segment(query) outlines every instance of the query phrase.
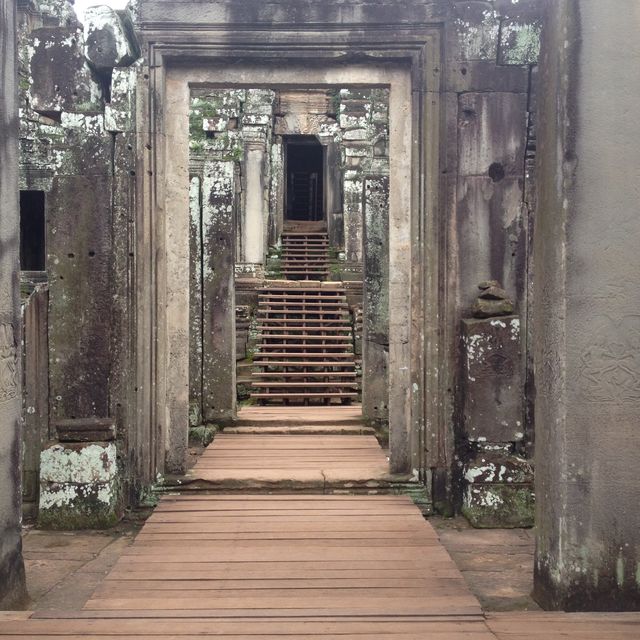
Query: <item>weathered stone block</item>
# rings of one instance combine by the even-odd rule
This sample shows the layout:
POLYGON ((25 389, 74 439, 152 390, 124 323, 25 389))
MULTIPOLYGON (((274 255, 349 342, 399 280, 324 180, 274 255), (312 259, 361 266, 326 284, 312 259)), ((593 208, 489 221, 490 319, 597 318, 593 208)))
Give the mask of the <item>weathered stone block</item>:
POLYGON ((108 441, 115 440, 116 434, 116 428, 115 421, 110 418, 86 418, 84 419, 75 419, 59 420, 54 423, 54 427, 56 431, 58 438, 61 442, 85 442, 108 441))
POLYGON ((105 5, 89 7, 85 10, 84 24, 85 50, 87 59, 99 70, 106 70, 131 64, 138 58, 139 50, 133 33, 133 25, 125 12, 117 12, 112 8, 105 5))
POLYGON ((468 60, 496 60, 497 46, 500 24, 491 2, 471 1, 469 2, 455 2, 453 25, 457 39, 454 50, 459 59, 468 60))
POLYGON ((202 127, 203 131, 220 132, 228 130, 229 121, 229 117, 225 116, 218 116, 216 117, 204 118, 203 120, 202 127))
POLYGON ((111 259, 112 222, 109 209, 111 200, 111 181, 107 176, 93 175, 88 177, 68 176, 54 178, 53 187, 47 198, 47 267, 50 283, 49 312, 49 379, 51 415, 52 419, 82 418, 109 415, 109 401, 112 355, 110 310, 113 305, 111 259))
POLYGON ((112 74, 111 89, 111 98, 109 103, 105 107, 105 130, 112 132, 125 132, 134 130, 135 103, 135 98, 136 84, 138 69, 135 67, 118 68, 114 69, 112 74))
POLYGON ((470 441, 485 442, 518 442, 524 439, 523 418, 523 392, 520 345, 520 319, 514 316, 507 316, 502 318, 483 320, 462 320, 463 368, 461 383, 463 410, 463 433, 470 441))
POLYGON ((537 64, 540 51, 541 24, 537 21, 526 23, 514 20, 503 20, 501 23, 500 38, 498 52, 498 63, 505 65, 530 65, 537 64))
POLYGON ((189 430, 189 445, 191 446, 206 447, 212 443, 219 429, 214 425, 200 425, 202 426, 192 427, 189 430))
POLYGON ((40 464, 40 499, 38 523, 41 528, 63 529, 106 528, 116 523, 122 515, 121 505, 120 486, 115 443, 92 443, 90 444, 56 444, 44 450, 41 455, 40 464))
POLYGON ((462 512, 473 527, 480 528, 509 528, 532 527, 534 523, 534 515, 535 497, 530 484, 519 485, 499 484, 470 484, 464 493, 462 512))
POLYGON ((479 278, 488 277, 499 279, 510 296, 517 300, 521 299, 526 256, 524 243, 526 239, 526 221, 523 216, 522 197, 522 183, 520 178, 508 177, 496 182, 489 177, 458 177, 456 215, 458 222, 458 251, 465 260, 460 260, 458 276, 462 306, 470 308, 477 294, 476 286, 479 278))
POLYGON ((348 130, 344 132, 344 140, 356 140, 361 141, 366 140, 370 137, 369 130, 361 128, 357 129, 348 130))
POLYGON ((477 454, 474 459, 468 462, 464 467, 463 474, 465 481, 471 484, 485 484, 489 483, 508 484, 515 484, 532 483, 534 479, 532 467, 530 462, 518 456, 498 452, 482 451, 477 454))
POLYGON ((521 175, 523 171, 525 139, 523 127, 527 111, 527 93, 494 93, 480 92, 462 94, 459 98, 458 124, 460 157, 459 162, 459 171, 461 176, 489 176, 496 182, 505 177, 521 175))
POLYGON ((102 93, 99 83, 95 80, 84 56, 82 37, 82 32, 73 28, 61 27, 48 27, 34 30, 31 35, 30 73, 32 80, 29 90, 31 107, 36 111, 45 114, 58 114, 63 111, 92 113, 103 112, 102 93))

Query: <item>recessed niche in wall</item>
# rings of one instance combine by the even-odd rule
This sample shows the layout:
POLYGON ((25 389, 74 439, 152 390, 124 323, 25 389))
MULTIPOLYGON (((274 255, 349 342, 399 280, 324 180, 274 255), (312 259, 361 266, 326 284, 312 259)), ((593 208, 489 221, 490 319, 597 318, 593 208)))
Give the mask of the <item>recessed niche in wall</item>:
POLYGON ((45 195, 43 191, 20 191, 20 263, 22 271, 45 271, 45 195))

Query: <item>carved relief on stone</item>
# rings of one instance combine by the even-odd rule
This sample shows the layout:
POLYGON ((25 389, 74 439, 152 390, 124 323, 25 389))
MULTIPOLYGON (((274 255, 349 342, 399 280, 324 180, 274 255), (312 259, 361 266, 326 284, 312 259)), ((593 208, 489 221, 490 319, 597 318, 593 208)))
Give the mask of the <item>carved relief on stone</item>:
POLYGON ((0 404, 5 403, 15 398, 18 394, 17 371, 17 351, 14 338, 13 326, 9 324, 0 324, 0 404))
POLYGON ((580 363, 578 374, 580 381, 579 387, 587 402, 598 403, 636 403, 640 401, 640 315, 628 315, 617 321, 604 315, 594 319, 590 329, 593 340, 580 355, 580 363))

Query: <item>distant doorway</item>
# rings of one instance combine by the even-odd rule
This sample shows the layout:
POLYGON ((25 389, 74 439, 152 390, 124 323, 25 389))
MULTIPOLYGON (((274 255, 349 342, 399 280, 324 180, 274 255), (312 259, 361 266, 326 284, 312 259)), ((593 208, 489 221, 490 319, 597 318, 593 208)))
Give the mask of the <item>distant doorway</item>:
POLYGON ((285 208, 287 220, 308 221, 320 221, 325 219, 324 204, 324 148, 314 136, 295 135, 285 137, 286 204, 285 208))

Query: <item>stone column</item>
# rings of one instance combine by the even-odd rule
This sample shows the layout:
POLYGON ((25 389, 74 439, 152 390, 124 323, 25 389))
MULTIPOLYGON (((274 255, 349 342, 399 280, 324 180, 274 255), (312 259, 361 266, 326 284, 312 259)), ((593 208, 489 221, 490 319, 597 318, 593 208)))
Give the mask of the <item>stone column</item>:
POLYGON ((20 342, 19 280, 19 216, 18 193, 18 158, 17 139, 18 129, 15 42, 15 0, 0 0, 0 267, 0 542, 0 608, 17 608, 26 598, 24 567, 21 550, 21 376, 18 349, 20 342))
POLYGON ((388 212, 389 179, 385 176, 379 177, 366 177, 364 181, 364 219, 363 244, 367 249, 364 253, 364 284, 363 363, 363 386, 362 411, 364 418, 382 423, 388 423, 389 386, 388 382, 389 332, 389 218, 388 212))
POLYGON ((640 510, 638 500, 638 462, 640 458, 640 291, 639 215, 640 189, 640 120, 636 117, 640 96, 640 9, 634 0, 624 0, 616 7, 594 0, 554 0, 549 5, 542 55, 539 148, 539 203, 535 233, 535 298, 534 329, 536 388, 536 459, 537 545, 535 565, 535 597, 547 608, 573 610, 637 609, 640 605, 640 510))
POLYGON ((264 231, 265 221, 264 209, 265 205, 264 190, 264 169, 266 148, 264 141, 252 140, 245 145, 245 208, 242 229, 242 245, 243 253, 240 262, 252 264, 263 264, 265 255, 264 231))
POLYGON ((235 170, 233 161, 208 160, 205 164, 203 182, 202 233, 203 244, 202 249, 203 266, 202 289, 203 318, 202 331, 202 391, 203 421, 208 422, 226 422, 234 418, 236 407, 236 343, 235 320, 234 249, 235 239, 234 228, 235 170))

